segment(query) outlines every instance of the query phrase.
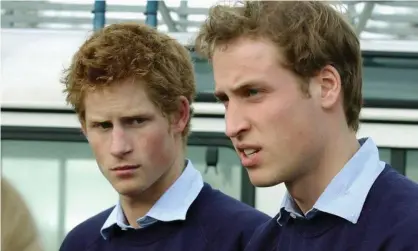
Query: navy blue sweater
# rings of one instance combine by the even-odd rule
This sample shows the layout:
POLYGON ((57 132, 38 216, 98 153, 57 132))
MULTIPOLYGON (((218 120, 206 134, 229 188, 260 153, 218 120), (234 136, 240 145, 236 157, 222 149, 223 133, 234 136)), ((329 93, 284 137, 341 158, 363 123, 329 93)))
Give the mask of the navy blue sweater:
POLYGON ((322 213, 310 220, 302 219, 294 219, 282 208, 282 217, 286 217, 287 223, 281 227, 277 222, 277 216, 259 228, 245 250, 250 251, 350 251, 418 251, 418 185, 395 171, 388 164, 373 185, 367 197, 358 222, 354 224, 342 218, 326 213, 322 213))
POLYGON ((212 188, 206 182, 204 187, 189 209, 185 221, 159 222, 142 229, 123 231, 115 224, 107 241, 100 235, 100 229, 111 212, 111 208, 91 218, 77 226, 67 235, 61 246, 60 251, 163 251, 167 250, 174 251, 228 251, 243 250, 249 241, 255 229, 270 219, 270 217, 212 188))

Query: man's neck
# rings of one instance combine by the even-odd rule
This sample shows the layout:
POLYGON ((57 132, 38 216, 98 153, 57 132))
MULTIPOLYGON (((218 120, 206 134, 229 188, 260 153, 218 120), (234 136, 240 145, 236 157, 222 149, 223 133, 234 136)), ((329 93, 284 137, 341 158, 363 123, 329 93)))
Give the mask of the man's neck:
POLYGON ((124 214, 130 226, 137 228, 139 227, 136 220, 146 215, 153 206, 161 197, 172 184, 178 179, 185 168, 184 161, 184 157, 177 159, 172 165, 168 171, 157 181, 147 189, 135 197, 121 196, 120 201, 124 214))
POLYGON ((316 166, 306 173, 301 178, 290 183, 286 183, 286 186, 290 194, 301 211, 305 214, 312 208, 320 196, 332 180, 352 157, 358 150, 360 146, 357 140, 354 132, 351 132, 339 137, 328 137, 331 139, 324 148, 321 156, 315 164, 316 166))

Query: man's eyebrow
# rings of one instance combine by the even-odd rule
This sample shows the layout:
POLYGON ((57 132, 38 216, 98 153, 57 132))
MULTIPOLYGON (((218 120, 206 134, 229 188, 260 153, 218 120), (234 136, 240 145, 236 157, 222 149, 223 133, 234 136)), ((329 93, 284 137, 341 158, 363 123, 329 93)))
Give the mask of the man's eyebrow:
MULTIPOLYGON (((119 119, 126 120, 126 119, 130 119, 143 118, 152 116, 152 113, 145 111, 139 110, 137 111, 130 112, 119 117, 119 119)), ((100 115, 93 115, 87 118, 87 117, 85 118, 88 119, 88 120, 96 122, 106 122, 112 120, 108 118, 108 117, 100 115)))
POLYGON ((252 88, 260 86, 265 84, 265 81, 259 80, 249 80, 238 84, 232 88, 232 92, 238 92, 244 89, 252 88))
POLYGON ((215 98, 219 101, 226 101, 227 99, 227 94, 226 96, 225 92, 217 90, 214 93, 215 98))
POLYGON ((88 116, 90 117, 86 117, 86 121, 95 122, 104 122, 109 121, 109 120, 101 116, 88 116))
POLYGON ((142 119, 147 118, 151 116, 152 116, 152 114, 148 112, 136 112, 138 113, 134 113, 126 115, 120 117, 120 119, 124 120, 135 119, 142 119))
MULTIPOLYGON (((264 81, 254 80, 250 80, 239 83, 231 88, 231 92, 235 94, 239 94, 242 93, 248 89, 253 88, 255 88, 264 85, 265 83, 264 81)), ((215 90, 214 92, 214 96, 216 97, 218 101, 227 101, 228 99, 228 95, 223 91, 219 90, 215 90)))

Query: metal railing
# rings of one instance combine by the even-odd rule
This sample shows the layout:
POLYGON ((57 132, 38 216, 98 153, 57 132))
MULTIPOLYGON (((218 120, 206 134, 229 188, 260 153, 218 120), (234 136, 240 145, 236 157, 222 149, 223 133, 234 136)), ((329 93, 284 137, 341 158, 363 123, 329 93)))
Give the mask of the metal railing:
MULTIPOLYGON (((366 38, 418 40, 418 1, 342 1, 349 19, 362 38, 366 38)), ((95 0, 90 3, 84 4, 65 2, 60 3, 45 1, 2 1, 1 8, 1 28, 40 28, 63 29, 92 29, 95 12, 93 14, 95 0)), ((204 8, 189 7, 187 1, 179 1, 178 6, 169 6, 163 1, 158 1, 158 28, 171 32, 193 32, 199 27, 207 14, 209 6, 204 8)), ((147 3, 139 3, 135 5, 105 4, 106 24, 129 21, 133 22, 146 23, 147 3)), ((157 23, 155 19, 149 16, 149 22, 157 23)))
MULTIPOLYGON (((92 23, 94 16, 94 1, 90 4, 56 3, 45 1, 2 1, 1 8, 1 28, 41 28, 64 29, 92 29, 92 23)), ((186 32, 199 27, 202 21, 196 21, 186 18, 190 15, 204 16, 208 13, 208 8, 195 8, 187 7, 187 1, 182 1, 179 7, 168 7, 164 1, 159 1, 158 8, 158 27, 167 26, 167 31, 174 32, 186 32)), ((131 5, 124 5, 106 4, 106 24, 116 23, 129 21, 134 22, 145 23, 147 7, 145 4, 131 5)))
POLYGON ((351 22, 355 28, 357 33, 364 37, 375 37, 393 39, 399 39, 418 40, 418 1, 343 1, 347 7, 347 13, 351 22))

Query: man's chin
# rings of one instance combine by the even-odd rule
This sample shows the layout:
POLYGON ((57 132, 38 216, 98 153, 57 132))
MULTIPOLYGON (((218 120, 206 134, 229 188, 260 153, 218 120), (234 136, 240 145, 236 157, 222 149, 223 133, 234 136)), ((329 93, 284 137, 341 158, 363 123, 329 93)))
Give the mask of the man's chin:
POLYGON ((133 198, 139 196, 142 192, 143 194, 144 189, 134 189, 118 188, 120 189, 116 189, 116 190, 120 196, 126 197, 130 197, 133 198))
POLYGON ((281 184, 283 182, 272 178, 271 176, 265 175, 261 175, 254 173, 249 173, 249 177, 250 181, 255 187, 259 187, 261 188, 266 187, 270 187, 281 184))
POLYGON ((113 186, 117 193, 122 196, 127 197, 134 197, 139 195, 145 191, 146 189, 145 187, 139 186, 137 185, 139 184, 129 184, 129 182, 128 182, 124 184, 122 183, 114 184, 113 186))

